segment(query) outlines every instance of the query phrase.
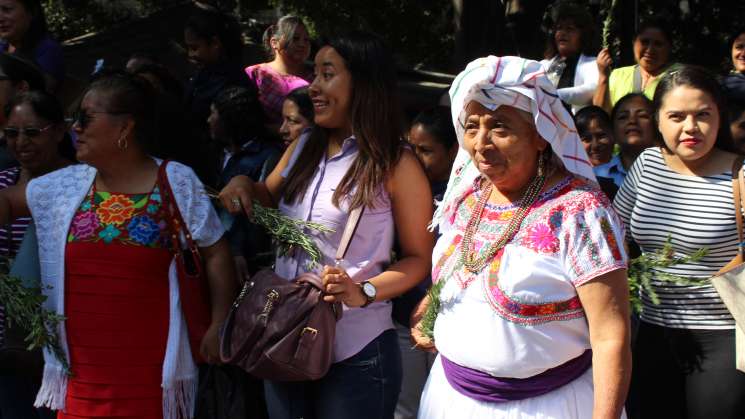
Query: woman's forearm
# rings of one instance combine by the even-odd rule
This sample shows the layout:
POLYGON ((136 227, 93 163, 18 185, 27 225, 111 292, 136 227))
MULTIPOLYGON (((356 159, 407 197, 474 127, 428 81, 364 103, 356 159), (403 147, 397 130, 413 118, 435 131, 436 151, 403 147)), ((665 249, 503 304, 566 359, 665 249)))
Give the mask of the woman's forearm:
POLYGON ((237 293, 237 284, 234 264, 230 252, 229 247, 225 238, 221 238, 218 242, 211 246, 201 249, 204 259, 207 276, 210 289, 210 294, 212 322, 219 324, 223 322, 227 316, 233 301, 237 293))
POLYGON ((623 409, 629 385, 631 366, 631 354, 627 338, 614 341, 606 341, 593 344, 593 376, 594 398, 593 419, 618 419, 623 409))
POLYGON ((608 110, 610 106, 609 95, 609 90, 608 76, 604 75, 600 75, 598 79, 598 83, 594 93, 592 101, 593 105, 600 107, 604 109, 608 110))
POLYGON ((415 286, 424 279, 430 270, 431 263, 429 258, 414 256, 408 256, 401 259, 382 273, 370 279, 370 282, 376 287, 377 293, 376 300, 379 301, 387 300, 401 295, 415 286))

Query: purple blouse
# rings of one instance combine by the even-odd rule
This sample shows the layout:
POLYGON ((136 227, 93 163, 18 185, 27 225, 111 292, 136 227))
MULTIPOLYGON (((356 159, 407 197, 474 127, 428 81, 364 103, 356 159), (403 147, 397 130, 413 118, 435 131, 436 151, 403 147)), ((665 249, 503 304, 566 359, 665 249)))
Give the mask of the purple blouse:
MULTIPOLYGON (((310 232, 322 254, 321 264, 311 269, 319 274, 324 265, 334 266, 334 259, 348 216, 347 202, 342 202, 340 209, 332 205, 332 197, 336 188, 358 154, 356 139, 352 136, 344 141, 341 151, 332 157, 321 160, 305 193, 294 203, 290 204, 283 199, 278 206, 281 212, 291 217, 323 224, 335 230, 331 233, 310 232)), ((342 265, 355 282, 365 281, 383 272, 390 262, 390 255, 394 239, 394 223, 389 196, 382 187, 374 208, 366 207, 342 265)), ((342 361, 356 354, 384 331, 393 328, 390 301, 380 301, 363 308, 349 308, 345 306, 342 319, 337 323, 334 351, 334 362, 342 361)), ((291 279, 308 270, 306 266, 309 260, 306 252, 296 251, 291 255, 276 258, 275 272, 284 278, 291 279)), ((307 134, 302 136, 287 167, 281 174, 286 177, 309 137, 307 134)))

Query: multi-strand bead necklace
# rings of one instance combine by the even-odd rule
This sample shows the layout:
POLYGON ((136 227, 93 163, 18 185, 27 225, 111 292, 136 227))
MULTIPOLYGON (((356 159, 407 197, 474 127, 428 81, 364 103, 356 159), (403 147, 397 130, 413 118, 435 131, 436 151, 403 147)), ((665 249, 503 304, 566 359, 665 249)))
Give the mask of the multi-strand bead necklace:
POLYGON ((546 182, 545 159, 543 153, 539 159, 537 176, 531 181, 507 227, 498 240, 490 245, 485 251, 478 252, 473 249, 473 238, 478 228, 482 214, 493 188, 493 184, 487 180, 487 185, 483 188, 482 193, 466 226, 461 246, 461 259, 468 272, 477 273, 481 271, 498 251, 511 241, 519 229, 530 209, 537 199, 546 182))

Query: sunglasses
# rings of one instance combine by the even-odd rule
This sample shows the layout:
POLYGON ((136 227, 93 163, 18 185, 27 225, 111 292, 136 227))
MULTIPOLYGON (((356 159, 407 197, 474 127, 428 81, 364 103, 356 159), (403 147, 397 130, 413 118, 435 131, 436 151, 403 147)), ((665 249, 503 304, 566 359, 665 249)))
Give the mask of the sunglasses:
POLYGON ((50 124, 43 128, 31 127, 22 128, 8 127, 4 128, 3 131, 5 138, 11 140, 16 140, 22 135, 29 139, 33 139, 39 136, 42 132, 46 131, 51 128, 55 124, 50 124))
POLYGON ((99 111, 84 111, 80 109, 74 112, 70 121, 73 124, 77 123, 83 131, 84 131, 95 118, 91 115, 101 114, 118 115, 122 115, 131 114, 128 112, 121 112, 99 111))

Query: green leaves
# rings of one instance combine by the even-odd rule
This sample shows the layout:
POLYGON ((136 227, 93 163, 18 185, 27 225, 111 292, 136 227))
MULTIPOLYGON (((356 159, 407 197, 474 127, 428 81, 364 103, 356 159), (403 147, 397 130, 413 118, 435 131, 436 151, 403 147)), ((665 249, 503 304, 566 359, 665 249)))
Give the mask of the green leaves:
POLYGON ((434 340, 434 325, 441 306, 440 294, 445 282, 444 280, 439 280, 431 286, 428 291, 429 303, 421 321, 419 329, 427 338, 434 340))
POLYGON ((676 256, 671 243, 671 237, 668 236, 662 248, 652 253, 646 253, 630 261, 628 271, 628 281, 630 293, 630 300, 632 308, 637 313, 641 312, 642 306, 640 296, 642 292, 646 294, 654 304, 659 304, 660 300, 650 284, 653 279, 679 285, 703 285, 708 282, 708 278, 690 278, 663 272, 662 270, 676 265, 699 261, 708 253, 708 248, 703 248, 690 255, 676 256))
POLYGON ((252 221, 258 225, 262 226, 272 237, 276 246, 278 254, 282 256, 290 253, 296 247, 301 249, 309 255, 311 261, 309 268, 311 268, 319 263, 321 256, 320 250, 312 238, 305 234, 304 231, 309 230, 313 230, 323 233, 329 233, 335 231, 323 225, 318 223, 294 219, 286 216, 276 209, 268 208, 262 206, 254 200, 252 221))
POLYGON ((22 280, 4 273, 0 275, 0 300, 5 308, 8 327, 15 325, 29 332, 24 341, 28 344, 27 349, 46 348, 52 351, 60 362, 67 374, 70 374, 69 365, 61 346, 57 332, 57 327, 64 317, 44 308, 43 304, 47 297, 42 294, 42 289, 37 287, 28 288, 23 285, 22 280))

